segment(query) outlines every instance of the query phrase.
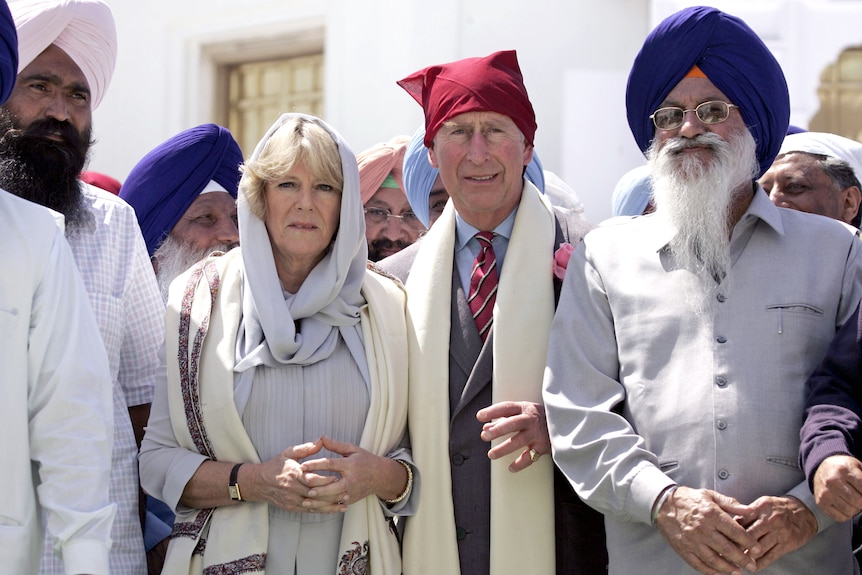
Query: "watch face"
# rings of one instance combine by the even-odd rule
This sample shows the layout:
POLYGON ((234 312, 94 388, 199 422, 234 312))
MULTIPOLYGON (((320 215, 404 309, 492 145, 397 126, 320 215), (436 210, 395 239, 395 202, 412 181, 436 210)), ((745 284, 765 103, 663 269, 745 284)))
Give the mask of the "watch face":
POLYGON ((233 500, 241 501, 241 497, 238 485, 230 485, 228 486, 230 498, 233 500))

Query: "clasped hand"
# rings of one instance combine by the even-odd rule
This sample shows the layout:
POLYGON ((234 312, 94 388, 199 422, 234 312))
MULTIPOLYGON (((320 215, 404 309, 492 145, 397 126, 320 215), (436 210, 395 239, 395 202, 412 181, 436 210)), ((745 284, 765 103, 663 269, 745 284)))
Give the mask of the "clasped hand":
POLYGON ((784 555, 799 548, 809 541, 817 532, 817 522, 812 512, 797 499, 787 496, 778 497, 764 496, 745 506, 734 499, 710 490, 679 487, 663 504, 658 516, 657 527, 671 546, 690 565, 703 574, 728 573, 741 575, 743 569, 753 572, 762 570, 784 555))
MULTIPOLYGON (((293 446, 263 464, 260 470, 260 476, 263 487, 260 492, 263 499, 272 504, 289 511, 315 513, 327 513, 344 512, 349 505, 377 492, 380 473, 380 461, 390 461, 351 444, 337 441, 324 436, 314 442, 293 446), (324 448, 342 457, 320 458, 302 461, 318 453, 324 448)), ((399 467, 396 462, 390 462, 399 467)))

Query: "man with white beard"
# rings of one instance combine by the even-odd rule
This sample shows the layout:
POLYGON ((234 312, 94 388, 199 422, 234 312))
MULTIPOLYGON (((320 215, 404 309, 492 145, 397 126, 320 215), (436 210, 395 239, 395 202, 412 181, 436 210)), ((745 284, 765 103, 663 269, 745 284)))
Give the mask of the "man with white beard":
MULTIPOLYGON (((118 195, 133 207, 143 235, 160 291, 166 303, 170 283, 185 270, 215 251, 227 252, 239 244, 236 201, 242 156, 238 145, 228 129, 214 124, 204 124, 183 131, 153 149, 133 167, 118 195)), ((163 503, 147 495, 144 537, 149 573, 160 573, 168 540, 171 531, 172 511, 163 503)))
POLYGON ((774 206, 756 182, 777 154, 789 121, 789 95, 780 65, 744 22, 713 8, 695 7, 671 15, 650 34, 634 63, 627 88, 627 114, 632 133, 651 164, 656 213, 594 229, 571 256, 552 330, 543 393, 555 461, 586 503, 605 513, 610 574, 741 573, 744 569, 774 574, 854 573, 849 524, 837 524, 817 507, 797 462, 806 380, 825 352, 836 331, 853 312, 862 294, 862 259, 858 242, 839 222, 774 206))
POLYGON ((236 201, 242 156, 239 146, 228 129, 214 124, 204 124, 181 132, 153 149, 132 170, 118 195, 134 207, 163 297, 166 301, 170 283, 190 266, 216 251, 228 252, 239 244, 236 201))

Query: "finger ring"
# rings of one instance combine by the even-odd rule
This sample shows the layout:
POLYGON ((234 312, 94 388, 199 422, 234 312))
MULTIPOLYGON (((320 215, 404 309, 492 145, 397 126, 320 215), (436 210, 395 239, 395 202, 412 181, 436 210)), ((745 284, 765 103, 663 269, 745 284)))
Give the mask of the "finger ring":
POLYGON ((530 447, 529 452, 531 463, 534 463, 540 459, 541 455, 535 449, 531 448, 530 447))
POLYGON ((308 513, 314 513, 316 512, 314 508, 308 508, 308 513))
POLYGON ((345 501, 341 500, 337 502, 337 505, 342 505, 345 503, 343 502, 345 501))

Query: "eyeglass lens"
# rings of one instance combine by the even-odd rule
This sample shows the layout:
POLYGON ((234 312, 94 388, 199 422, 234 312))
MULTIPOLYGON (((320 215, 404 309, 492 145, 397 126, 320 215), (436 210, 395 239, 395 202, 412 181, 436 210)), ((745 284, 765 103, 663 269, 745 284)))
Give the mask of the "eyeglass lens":
MULTIPOLYGON (((729 115, 730 105, 721 101, 709 101, 698 105, 694 110, 700 122, 709 125, 720 123, 726 120, 729 115)), ((663 130, 668 130, 675 129, 683 124, 685 113, 692 110, 687 110, 677 107, 668 107, 657 110, 653 115, 652 118, 656 127, 663 130)))
POLYGON ((390 218, 397 218, 406 227, 416 230, 421 230, 425 228, 413 212, 405 212, 399 215, 393 214, 388 209, 378 208, 365 208, 365 215, 367 222, 376 225, 386 224, 390 218))

